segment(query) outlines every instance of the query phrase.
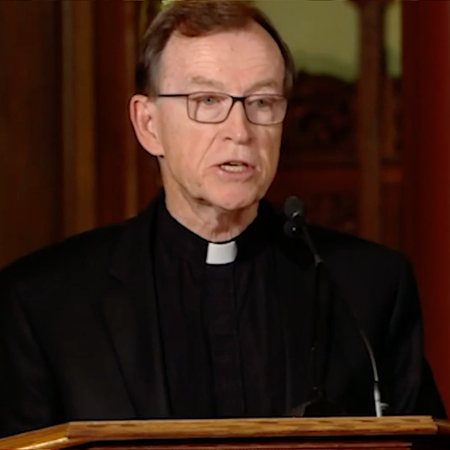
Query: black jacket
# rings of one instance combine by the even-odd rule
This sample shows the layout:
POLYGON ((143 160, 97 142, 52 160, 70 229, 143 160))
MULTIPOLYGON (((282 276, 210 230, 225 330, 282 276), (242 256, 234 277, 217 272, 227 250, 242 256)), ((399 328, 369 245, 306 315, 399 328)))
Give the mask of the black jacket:
MULTIPOLYGON (((156 207, 154 202, 143 213, 127 222, 82 234, 17 261, 0 273, 0 437, 73 420, 133 419, 170 417, 152 275, 151 238, 156 207)), ((320 373, 324 374, 324 388, 330 400, 348 415, 373 415, 372 383, 373 376, 366 350, 344 304, 348 303, 371 342, 379 367, 383 400, 389 403, 391 414, 420 413, 442 415, 443 410, 423 354, 420 310, 414 278, 408 261, 399 253, 351 236, 314 227, 312 234, 327 267, 322 282, 319 355, 316 361, 320 373)), ((310 351, 313 328, 314 294, 314 265, 309 251, 301 241, 294 243, 280 238, 279 261, 280 298, 289 297, 286 293, 298 292, 298 301, 286 303, 287 332, 294 343, 289 350, 290 362, 301 376, 293 381, 287 411, 307 400, 311 389, 310 351)))

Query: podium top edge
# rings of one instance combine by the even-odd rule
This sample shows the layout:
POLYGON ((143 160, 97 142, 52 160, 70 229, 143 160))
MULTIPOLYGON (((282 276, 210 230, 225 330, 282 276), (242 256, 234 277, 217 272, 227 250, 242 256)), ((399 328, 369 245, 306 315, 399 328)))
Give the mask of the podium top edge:
POLYGON ((87 421, 71 422, 6 438, 0 439, 0 449, 9 448, 33 449, 48 448, 65 448, 96 441, 159 440, 245 438, 273 438, 358 436, 438 435, 436 434, 450 435, 450 423, 442 420, 435 420, 430 416, 391 416, 382 418, 364 417, 287 418, 268 418, 175 420, 157 419, 121 421, 87 421))

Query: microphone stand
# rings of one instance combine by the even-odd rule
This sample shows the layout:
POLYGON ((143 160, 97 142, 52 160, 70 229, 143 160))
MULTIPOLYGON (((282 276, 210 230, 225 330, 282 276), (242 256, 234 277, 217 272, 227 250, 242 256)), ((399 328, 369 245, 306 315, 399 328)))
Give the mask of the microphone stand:
POLYGON ((308 401, 292 409, 292 415, 300 417, 314 417, 340 415, 337 407, 329 401, 325 392, 324 384, 325 372, 319 368, 319 360, 318 356, 320 341, 320 320, 322 316, 321 288, 322 276, 324 266, 324 262, 318 253, 310 236, 304 221, 300 214, 293 213, 291 219, 285 223, 285 232, 292 238, 297 239, 304 238, 313 256, 315 269, 314 290, 313 335, 310 351, 310 361, 312 388, 310 392, 308 401))
MULTIPOLYGON (((314 258, 315 273, 314 306, 313 342, 310 350, 312 373, 312 381, 313 385, 310 396, 310 400, 306 403, 294 408, 292 412, 302 416, 307 416, 309 412, 314 416, 332 415, 328 411, 336 409, 332 403, 326 398, 324 387, 325 372, 321 373, 320 379, 318 376, 318 361, 317 352, 319 344, 319 327, 321 315, 321 301, 320 290, 322 274, 325 267, 323 259, 320 256, 310 236, 308 228, 305 221, 306 214, 303 201, 293 196, 287 199, 285 205, 285 213, 289 220, 285 224, 285 233, 292 238, 298 238, 299 230, 314 258)), ((373 351, 368 339, 364 331, 360 326, 356 316, 340 290, 339 285, 335 283, 338 293, 338 297, 346 309, 363 341, 369 356, 374 380, 373 391, 374 404, 376 417, 383 417, 383 410, 389 406, 381 401, 381 396, 379 386, 379 379, 377 366, 373 351)))

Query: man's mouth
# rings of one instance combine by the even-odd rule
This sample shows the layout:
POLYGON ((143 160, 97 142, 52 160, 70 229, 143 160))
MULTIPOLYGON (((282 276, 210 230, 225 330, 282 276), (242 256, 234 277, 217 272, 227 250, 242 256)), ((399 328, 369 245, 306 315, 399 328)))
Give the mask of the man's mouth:
POLYGON ((220 168, 225 171, 228 172, 236 173, 243 172, 249 167, 248 164, 242 162, 236 161, 231 161, 220 165, 220 168))

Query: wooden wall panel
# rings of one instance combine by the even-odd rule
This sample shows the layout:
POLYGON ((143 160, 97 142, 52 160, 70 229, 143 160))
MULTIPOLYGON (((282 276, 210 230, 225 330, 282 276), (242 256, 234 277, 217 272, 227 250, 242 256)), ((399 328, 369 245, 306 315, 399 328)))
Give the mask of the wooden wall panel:
POLYGON ((450 359, 448 353, 450 342, 450 229, 450 19, 450 1, 433 2, 403 2, 404 26, 403 36, 404 48, 404 162, 405 180, 404 189, 405 203, 403 229, 406 236, 406 249, 414 264, 424 313, 426 349, 448 413, 450 415, 450 359))
POLYGON ((95 2, 95 25, 96 69, 95 80, 96 100, 98 200, 98 225, 115 222, 134 215, 153 197, 157 189, 156 181, 157 172, 151 164, 151 159, 137 143, 128 116, 128 102, 135 90, 135 70, 139 33, 140 8, 143 2, 95 2))
POLYGON ((137 207, 137 166, 136 162, 137 148, 127 116, 127 103, 133 92, 134 82, 133 67, 137 33, 128 34, 127 24, 131 21, 133 28, 137 23, 133 15, 134 9, 130 13, 129 9, 134 7, 133 2, 94 2, 95 16, 95 49, 96 71, 95 75, 97 136, 98 190, 98 223, 103 224, 114 222, 136 213, 137 207))
POLYGON ((60 234, 60 111, 59 78, 59 2, 34 2, 0 1, 0 59, 1 63, 0 78, 0 268, 14 259, 59 238, 60 234))
POLYGON ((99 2, 80 1, 76 2, 63 2, 63 106, 64 127, 63 131, 64 175, 64 235, 68 236, 92 228, 123 220, 134 215, 144 207, 157 191, 157 168, 151 164, 151 159, 137 143, 128 116, 128 102, 134 91, 134 75, 137 53, 141 9, 145 6, 143 2, 99 2))
POLYGON ((96 226, 97 222, 97 177, 95 113, 96 109, 94 85, 94 31, 93 2, 85 1, 65 1, 61 3, 62 77, 62 139, 61 143, 62 171, 62 231, 64 236, 68 236, 88 230, 96 226))

